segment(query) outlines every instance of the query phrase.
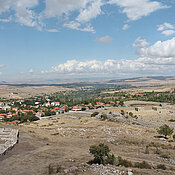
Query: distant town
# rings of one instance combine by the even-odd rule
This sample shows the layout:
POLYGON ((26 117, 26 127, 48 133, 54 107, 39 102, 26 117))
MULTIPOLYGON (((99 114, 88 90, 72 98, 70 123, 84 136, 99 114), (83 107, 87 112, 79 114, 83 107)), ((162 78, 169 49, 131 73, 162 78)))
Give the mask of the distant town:
POLYGON ((167 102, 175 105, 175 90, 164 92, 146 92, 140 93, 132 92, 123 92, 119 91, 111 93, 112 92, 103 92, 104 88, 101 89, 97 88, 90 89, 84 88, 78 91, 64 92, 58 92, 48 95, 46 94, 42 96, 34 96, 29 98, 23 99, 10 99, 0 98, 0 121, 6 122, 10 124, 18 124, 24 122, 31 121, 35 121, 48 116, 57 115, 61 113, 79 111, 83 111, 92 110, 96 109, 103 108, 103 109, 113 107, 124 106, 125 101, 136 100, 148 101, 161 102, 167 102))

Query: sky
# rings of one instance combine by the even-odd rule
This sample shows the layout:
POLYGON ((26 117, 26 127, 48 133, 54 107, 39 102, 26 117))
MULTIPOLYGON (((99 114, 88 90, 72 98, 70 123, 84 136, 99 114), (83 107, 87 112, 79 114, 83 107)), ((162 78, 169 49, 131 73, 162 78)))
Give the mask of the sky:
POLYGON ((0 82, 4 81, 8 82, 49 81, 64 81, 78 79, 78 80, 113 79, 146 76, 175 75, 175 0, 0 0, 0 82))

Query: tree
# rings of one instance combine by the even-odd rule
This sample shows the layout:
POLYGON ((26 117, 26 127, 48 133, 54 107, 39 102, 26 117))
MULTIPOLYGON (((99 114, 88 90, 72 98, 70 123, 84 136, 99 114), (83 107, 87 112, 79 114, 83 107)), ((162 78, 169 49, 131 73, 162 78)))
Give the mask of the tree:
POLYGON ((168 136, 169 136, 173 134, 173 129, 169 127, 169 126, 165 124, 165 125, 160 126, 158 131, 156 131, 160 134, 162 134, 166 137, 165 138, 168 136))
POLYGON ((115 158, 115 157, 112 153, 112 155, 109 154, 110 150, 108 146, 101 143, 102 144, 97 145, 99 146, 94 145, 90 146, 89 152, 90 150, 90 152, 94 157, 93 163, 97 163, 105 165, 106 164, 114 164, 115 158))

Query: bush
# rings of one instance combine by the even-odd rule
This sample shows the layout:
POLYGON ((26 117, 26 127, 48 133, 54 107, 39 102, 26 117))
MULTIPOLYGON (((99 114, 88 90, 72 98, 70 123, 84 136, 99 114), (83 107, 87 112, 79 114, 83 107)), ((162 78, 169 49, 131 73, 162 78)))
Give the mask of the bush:
POLYGON ((175 142, 175 135, 173 135, 173 139, 175 142))
POLYGON ((101 120, 106 120, 107 119, 107 115, 106 114, 102 114, 101 116, 101 120))
POLYGON ((134 167, 142 169, 151 169, 151 165, 150 165, 146 162, 144 161, 140 163, 141 162, 136 162, 134 165, 132 162, 125 159, 122 159, 122 157, 118 156, 118 166, 121 165, 119 166, 130 167, 134 167))
POLYGON ((93 112, 91 115, 91 117, 94 117, 100 113, 98 112, 93 112))
POLYGON ((132 162, 124 159, 121 158, 123 157, 118 156, 118 165, 120 165, 126 167, 133 167, 132 162))
POLYGON ((144 169, 151 169, 151 165, 150 165, 145 161, 141 162, 143 163, 136 162, 138 163, 135 163, 135 167, 137 168, 144 169))
POLYGON ((159 130, 157 131, 159 134, 163 134, 165 137, 165 139, 168 135, 169 136, 173 134, 173 129, 169 127, 169 126, 165 124, 165 125, 160 126, 159 130))
POLYGON ((133 117, 133 113, 131 112, 129 112, 129 116, 133 117))
POLYGON ((49 165, 48 170, 49 175, 52 174, 54 170, 53 171, 53 167, 50 163, 49 165))
POLYGON ((48 173, 49 175, 53 174, 57 174, 57 173, 61 172, 62 168, 60 165, 56 164, 49 164, 48 169, 48 173))
POLYGON ((147 145, 145 149, 145 154, 149 154, 149 146, 147 145))
POLYGON ((114 165, 115 159, 115 157, 113 153, 112 155, 108 155, 106 160, 105 163, 105 164, 109 164, 114 165))
POLYGON ((157 169, 159 169, 166 170, 166 166, 163 164, 159 164, 158 166, 157 164, 157 169))
POLYGON ((102 144, 96 145, 98 146, 94 145, 90 146, 90 150, 89 148, 90 153, 94 156, 94 160, 93 160, 88 163, 96 163, 105 165, 106 164, 114 164, 115 158, 115 157, 112 153, 112 155, 109 154, 110 150, 108 146, 101 143, 102 144))
POLYGON ((124 110, 121 110, 121 114, 124 115, 125 115, 125 114, 124 110))

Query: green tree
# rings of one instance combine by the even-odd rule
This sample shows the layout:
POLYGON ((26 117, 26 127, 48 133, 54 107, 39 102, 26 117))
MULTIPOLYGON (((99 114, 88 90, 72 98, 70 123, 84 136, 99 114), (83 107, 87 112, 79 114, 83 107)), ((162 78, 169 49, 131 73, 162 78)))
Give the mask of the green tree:
POLYGON ((101 143, 102 144, 96 145, 98 146, 94 145, 90 146, 90 150, 89 148, 90 153, 94 156, 94 161, 92 162, 96 163, 103 164, 103 165, 108 164, 114 164, 115 157, 112 153, 112 155, 109 154, 110 150, 108 146, 101 143))
POLYGON ((164 135, 166 139, 166 137, 172 135, 173 133, 173 129, 169 127, 169 126, 165 124, 165 125, 160 126, 157 132, 160 134, 164 135))

